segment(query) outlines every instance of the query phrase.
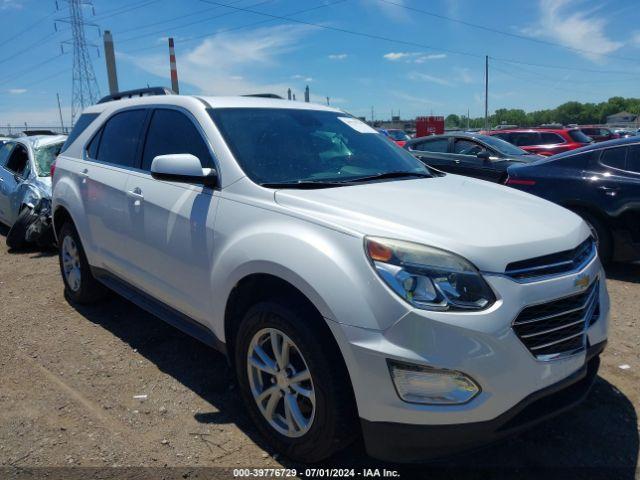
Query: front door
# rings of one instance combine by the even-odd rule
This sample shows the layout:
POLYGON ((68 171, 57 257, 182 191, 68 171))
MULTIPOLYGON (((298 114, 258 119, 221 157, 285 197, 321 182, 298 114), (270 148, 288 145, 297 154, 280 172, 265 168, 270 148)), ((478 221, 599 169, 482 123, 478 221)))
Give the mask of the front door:
POLYGON ((19 197, 19 185, 26 179, 30 173, 29 153, 27 147, 19 143, 16 143, 3 167, 0 167, 0 214, 5 224, 12 225, 15 221, 19 214, 21 200, 19 197))
POLYGON ((129 244, 134 253, 133 257, 136 286, 184 314, 204 323, 209 314, 212 286, 210 277, 214 237, 214 222, 219 198, 216 191, 201 185, 156 180, 149 174, 153 160, 157 155, 188 153, 199 158, 204 168, 214 168, 212 152, 196 120, 186 111, 170 108, 158 108, 152 113, 142 155, 141 169, 130 174, 126 188, 129 197, 127 206, 130 223, 131 238, 129 244))

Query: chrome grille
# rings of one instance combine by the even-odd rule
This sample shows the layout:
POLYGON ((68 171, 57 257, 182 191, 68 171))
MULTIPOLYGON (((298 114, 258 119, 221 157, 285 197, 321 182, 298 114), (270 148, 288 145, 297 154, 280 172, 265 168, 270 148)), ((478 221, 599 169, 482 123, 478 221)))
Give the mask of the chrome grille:
POLYGON ((543 304, 530 306, 523 309, 513 323, 513 329, 522 342, 537 359, 546 360, 573 353, 585 348, 586 334, 586 329, 598 320, 599 312, 599 283, 596 279, 584 292, 543 304))
POLYGON ((596 254, 596 245, 591 237, 583 242, 574 249, 511 263, 507 265, 505 274, 510 277, 520 281, 524 281, 544 276, 561 274, 577 270, 590 261, 596 254))

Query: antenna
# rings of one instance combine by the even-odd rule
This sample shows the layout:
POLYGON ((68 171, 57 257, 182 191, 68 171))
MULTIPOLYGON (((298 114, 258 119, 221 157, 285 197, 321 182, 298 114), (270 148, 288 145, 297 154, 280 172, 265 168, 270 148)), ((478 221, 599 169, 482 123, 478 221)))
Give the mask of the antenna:
POLYGON ((88 48, 98 48, 97 46, 86 41, 85 32, 85 27, 89 26, 99 28, 96 24, 84 21, 83 7, 88 6, 94 9, 91 0, 65 0, 69 7, 69 17, 56 20, 56 22, 70 23, 73 38, 62 43, 67 44, 71 43, 73 47, 72 99, 71 118, 71 124, 75 124, 75 119, 84 108, 95 103, 100 98, 100 93, 88 48))

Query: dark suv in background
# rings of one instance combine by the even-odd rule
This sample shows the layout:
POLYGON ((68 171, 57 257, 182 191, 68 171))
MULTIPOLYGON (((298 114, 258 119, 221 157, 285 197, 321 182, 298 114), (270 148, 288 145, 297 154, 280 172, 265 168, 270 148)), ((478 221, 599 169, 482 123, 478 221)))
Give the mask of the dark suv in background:
POLYGON ((561 205, 579 214, 589 225, 597 242, 603 264, 613 260, 624 261, 640 259, 640 137, 632 137, 594 144, 528 165, 509 167, 507 185, 539 196, 561 205))
POLYGON ((620 138, 620 135, 607 128, 596 126, 581 126, 580 129, 583 133, 591 138, 596 142, 599 142, 616 139, 620 138))
POLYGON ((529 152, 545 156, 549 156, 579 148, 594 142, 578 128, 529 128, 522 129, 498 130, 487 132, 487 135, 495 136, 504 140, 529 152))

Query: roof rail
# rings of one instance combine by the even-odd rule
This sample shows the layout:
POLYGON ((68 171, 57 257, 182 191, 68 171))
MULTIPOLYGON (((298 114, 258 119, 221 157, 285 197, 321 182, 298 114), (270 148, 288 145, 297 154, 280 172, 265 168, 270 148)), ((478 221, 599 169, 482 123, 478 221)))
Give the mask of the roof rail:
POLYGON ((279 99, 283 99, 283 97, 279 96, 279 95, 271 93, 259 93, 255 94, 246 94, 241 96, 248 97, 257 97, 266 98, 279 99))
POLYGON ((147 87, 149 88, 144 88, 124 91, 109 95, 102 98, 97 102, 98 104, 126 98, 130 98, 147 96, 160 95, 175 95, 174 91, 166 87, 147 87))

